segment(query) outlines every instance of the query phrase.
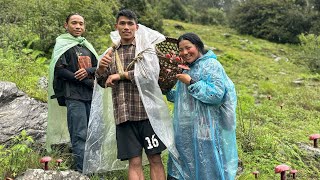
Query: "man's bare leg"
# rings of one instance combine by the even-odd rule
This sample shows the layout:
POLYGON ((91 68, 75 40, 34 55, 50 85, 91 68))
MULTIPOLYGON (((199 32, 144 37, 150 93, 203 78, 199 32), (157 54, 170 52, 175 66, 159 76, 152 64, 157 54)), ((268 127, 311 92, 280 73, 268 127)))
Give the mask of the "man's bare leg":
POLYGON ((166 178, 164 168, 160 154, 157 154, 153 155, 148 155, 148 159, 150 164, 150 175, 152 180, 165 180, 166 178))
POLYGON ((138 157, 136 157, 129 159, 129 164, 128 179, 131 180, 144 180, 144 176, 142 166, 142 157, 140 156, 138 157))

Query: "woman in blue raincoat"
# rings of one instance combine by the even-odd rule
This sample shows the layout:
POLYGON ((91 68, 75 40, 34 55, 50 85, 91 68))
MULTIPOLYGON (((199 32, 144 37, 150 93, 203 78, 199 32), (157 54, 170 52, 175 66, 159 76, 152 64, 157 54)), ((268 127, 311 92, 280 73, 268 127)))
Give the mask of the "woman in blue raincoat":
POLYGON ((176 89, 167 93, 167 99, 174 103, 174 117, 173 121, 175 142, 179 155, 178 159, 170 154, 168 162, 168 171, 169 177, 177 179, 204 180, 230 180, 235 179, 238 163, 238 159, 235 130, 236 126, 236 94, 234 85, 227 75, 223 67, 217 59, 217 57, 211 50, 207 51, 204 49, 204 45, 200 38, 194 33, 186 33, 178 38, 179 55, 189 66, 190 70, 184 70, 182 74, 175 75, 179 81, 176 85, 176 89))

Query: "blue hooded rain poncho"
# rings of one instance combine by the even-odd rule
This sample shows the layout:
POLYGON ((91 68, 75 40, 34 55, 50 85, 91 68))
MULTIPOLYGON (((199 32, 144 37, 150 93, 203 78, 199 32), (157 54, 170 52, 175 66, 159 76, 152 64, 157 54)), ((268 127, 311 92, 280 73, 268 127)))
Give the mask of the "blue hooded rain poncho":
POLYGON ((176 147, 180 156, 176 158, 170 154, 168 162, 168 174, 171 176, 180 180, 184 179, 189 180, 230 180, 235 179, 238 163, 238 159, 235 130, 236 126, 236 107, 237 99, 234 85, 227 75, 222 66, 217 60, 216 56, 212 51, 208 51, 207 53, 189 65, 190 69, 183 72, 189 74, 196 83, 191 85, 187 85, 179 81, 176 85, 176 89, 170 91, 167 95, 168 100, 174 103, 174 117, 173 121, 175 141, 176 147))

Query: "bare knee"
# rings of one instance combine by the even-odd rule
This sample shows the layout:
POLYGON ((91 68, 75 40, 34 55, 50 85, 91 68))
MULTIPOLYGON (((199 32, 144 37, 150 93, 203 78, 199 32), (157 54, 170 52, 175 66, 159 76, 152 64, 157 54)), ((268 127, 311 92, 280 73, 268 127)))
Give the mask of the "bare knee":
POLYGON ((135 157, 130 159, 129 160, 129 167, 137 169, 135 168, 142 168, 142 158, 140 157, 135 157))
POLYGON ((148 155, 148 159, 151 166, 156 165, 154 166, 161 165, 162 165, 162 160, 160 154, 157 154, 153 155, 148 155))

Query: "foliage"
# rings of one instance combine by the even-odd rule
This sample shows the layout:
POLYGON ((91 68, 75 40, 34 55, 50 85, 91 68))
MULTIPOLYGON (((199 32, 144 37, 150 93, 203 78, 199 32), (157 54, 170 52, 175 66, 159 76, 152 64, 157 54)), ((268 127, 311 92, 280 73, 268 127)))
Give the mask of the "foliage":
MULTIPOLYGON (((98 0, 93 2, 88 0, 84 1, 67 1, 55 0, 45 1, 31 0, 22 2, 17 0, 5 0, 1 2, 0 10, 1 9, 0 17, 5 17, 0 19, 0 23, 2 32, 2 38, 16 41, 13 41, 19 45, 13 48, 23 48, 23 45, 30 44, 30 48, 35 49, 49 53, 55 43, 55 39, 59 34, 64 33, 63 25, 68 14, 77 12, 84 16, 86 23, 88 39, 91 40, 98 38, 103 34, 108 34, 113 29, 114 19, 113 13, 118 7, 116 0, 98 0), (33 40, 27 41, 23 38, 29 37, 30 33, 37 37, 33 40), (96 7, 94 8, 87 8, 89 7, 96 7)), ((7 49, 8 41, 6 43, 0 44, 0 48, 7 49)), ((97 44, 94 44, 97 50, 106 47, 101 47, 97 44)))
POLYGON ((207 25, 226 25, 226 18, 225 11, 224 13, 221 9, 213 8, 207 8, 209 9, 205 9, 199 12, 193 11, 188 11, 188 15, 190 22, 202 24, 207 25))
POLYGON ((311 15, 309 19, 311 20, 309 20, 311 23, 311 27, 309 33, 311 34, 320 35, 320 13, 314 13, 316 14, 311 15))
POLYGON ((317 36, 313 34, 306 35, 302 34, 299 37, 301 44, 302 49, 301 58, 301 59, 305 60, 303 62, 307 64, 311 70, 315 72, 320 73, 320 36, 317 36))
POLYGON ((27 134, 25 130, 23 130, 20 135, 16 136, 12 139, 13 143, 10 147, 6 148, 2 145, 0 145, 0 177, 5 178, 2 176, 11 176, 15 177, 15 176, 29 168, 32 163, 34 163, 33 156, 31 155, 33 151, 31 148, 32 143, 34 143, 33 139, 29 136, 27 134))
POLYGON ((240 33, 252 35, 256 37, 266 39, 274 42, 285 43, 299 43, 297 35, 309 31, 310 27, 310 23, 304 13, 300 9, 296 8, 291 3, 283 1, 271 0, 250 0, 246 1, 234 9, 233 14, 230 19, 231 26, 240 32, 240 33))
POLYGON ((19 88, 31 96, 37 99, 42 101, 46 101, 47 97, 47 89, 42 89, 39 85, 39 81, 40 77, 47 77, 48 67, 48 59, 44 56, 44 52, 31 49, 25 48, 20 51, 22 52, 17 52, 13 50, 8 50, 4 53, 2 49, 0 49, 0 67, 3 71, 0 71, 0 80, 5 81, 15 82, 19 88))
POLYGON ((160 12, 163 16, 164 18, 169 19, 179 20, 184 21, 186 20, 188 16, 188 12, 184 5, 182 4, 181 0, 166 0, 168 1, 163 1, 160 8, 160 12))
POLYGON ((157 12, 159 11, 158 7, 154 1, 152 4, 151 4, 144 0, 138 0, 134 1, 130 0, 122 0, 118 2, 121 4, 121 8, 125 8, 133 10, 136 14, 137 14, 139 23, 156 30, 160 32, 163 32, 163 29, 162 24, 163 26, 162 18, 161 14, 157 12))
POLYGON ((201 24, 213 24, 215 25, 219 24, 221 25, 226 24, 226 14, 222 8, 222 3, 215 1, 191 1, 186 3, 182 0, 163 0, 160 4, 160 12, 163 16, 164 18, 177 20, 201 24))

